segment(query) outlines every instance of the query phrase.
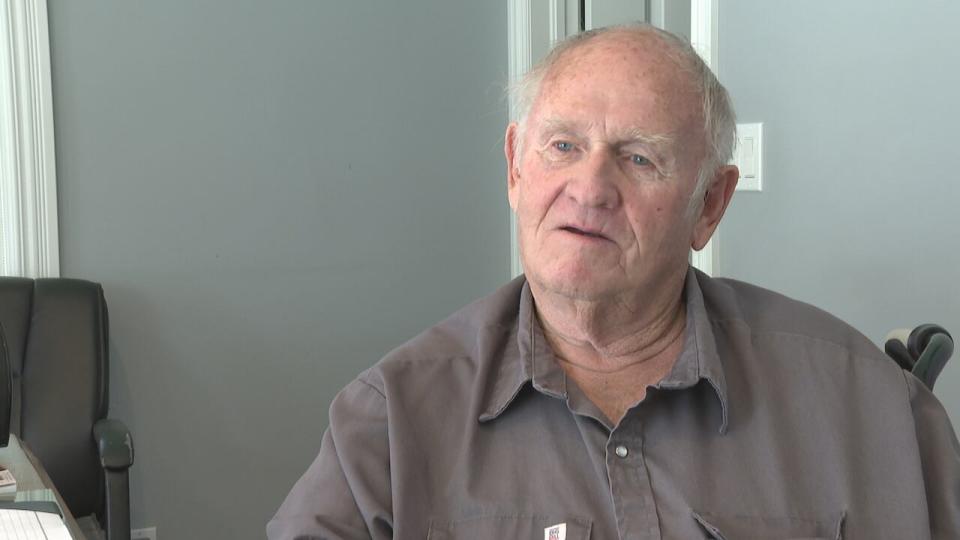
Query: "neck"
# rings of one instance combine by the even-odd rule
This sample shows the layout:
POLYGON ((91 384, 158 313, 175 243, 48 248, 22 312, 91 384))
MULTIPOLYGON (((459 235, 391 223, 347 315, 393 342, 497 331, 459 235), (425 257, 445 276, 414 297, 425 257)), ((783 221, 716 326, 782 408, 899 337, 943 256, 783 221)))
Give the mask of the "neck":
POLYGON ((648 290, 638 291, 633 295, 620 294, 588 299, 571 297, 556 293, 531 281, 530 285, 535 301, 537 314, 547 340, 565 368, 573 367, 587 371, 610 374, 638 367, 653 358, 661 358, 666 351, 673 350, 683 334, 686 324, 685 307, 682 300, 684 273, 680 273, 648 290))

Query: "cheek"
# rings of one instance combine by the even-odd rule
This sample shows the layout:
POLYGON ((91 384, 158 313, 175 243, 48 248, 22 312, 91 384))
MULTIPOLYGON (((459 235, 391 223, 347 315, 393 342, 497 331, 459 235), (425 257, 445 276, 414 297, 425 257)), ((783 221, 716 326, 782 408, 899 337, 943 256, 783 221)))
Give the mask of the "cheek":
POLYGON ((686 217, 686 200, 674 193, 648 193, 635 195, 632 200, 636 202, 624 208, 636 239, 641 246, 648 245, 652 247, 657 247, 669 241, 685 235, 689 226, 689 221, 686 217))
POLYGON ((526 166, 526 173, 519 184, 518 203, 518 215, 523 216, 524 226, 537 225, 545 218, 558 195, 559 188, 558 183, 550 181, 550 177, 535 166, 526 166))

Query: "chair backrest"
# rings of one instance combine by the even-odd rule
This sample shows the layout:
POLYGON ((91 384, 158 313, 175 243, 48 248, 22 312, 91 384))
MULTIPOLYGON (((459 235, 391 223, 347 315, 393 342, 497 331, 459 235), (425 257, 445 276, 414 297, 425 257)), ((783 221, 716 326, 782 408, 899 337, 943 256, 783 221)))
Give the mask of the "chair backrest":
POLYGON ((0 447, 6 447, 9 441, 10 429, 11 409, 12 395, 11 372, 4 330, 1 322, 0 324, 0 447))
POLYGON ((108 315, 101 285, 88 281, 59 278, 32 279, 0 277, 0 322, 5 332, 12 384, 10 430, 26 442, 46 470, 73 514, 77 516, 96 514, 103 519, 104 479, 92 433, 92 424, 106 416, 108 408, 108 315))

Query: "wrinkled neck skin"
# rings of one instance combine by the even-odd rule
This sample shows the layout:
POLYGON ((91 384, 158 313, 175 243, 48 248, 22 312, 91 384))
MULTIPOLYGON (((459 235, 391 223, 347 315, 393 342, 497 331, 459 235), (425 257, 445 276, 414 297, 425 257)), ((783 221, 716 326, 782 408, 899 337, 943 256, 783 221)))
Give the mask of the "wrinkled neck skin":
POLYGON ((614 375, 636 370, 662 372, 673 364, 679 352, 686 323, 685 308, 682 300, 685 270, 673 274, 646 290, 639 290, 632 294, 619 294, 590 299, 574 298, 547 289, 530 280, 530 285, 536 305, 536 312, 548 342, 566 370, 575 369, 602 375, 614 375), (656 366, 646 361, 656 359, 656 366))

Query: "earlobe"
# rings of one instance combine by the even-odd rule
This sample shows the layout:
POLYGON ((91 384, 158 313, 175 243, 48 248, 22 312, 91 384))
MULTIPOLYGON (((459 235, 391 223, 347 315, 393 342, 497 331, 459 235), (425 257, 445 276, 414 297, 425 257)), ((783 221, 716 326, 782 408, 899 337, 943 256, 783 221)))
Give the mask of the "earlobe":
POLYGON ((718 169, 704 197, 703 207, 695 225, 691 247, 699 252, 704 247, 712 236, 720 222, 730 202, 739 178, 739 171, 736 166, 728 165, 718 169))

